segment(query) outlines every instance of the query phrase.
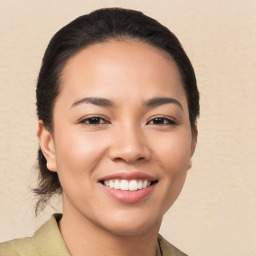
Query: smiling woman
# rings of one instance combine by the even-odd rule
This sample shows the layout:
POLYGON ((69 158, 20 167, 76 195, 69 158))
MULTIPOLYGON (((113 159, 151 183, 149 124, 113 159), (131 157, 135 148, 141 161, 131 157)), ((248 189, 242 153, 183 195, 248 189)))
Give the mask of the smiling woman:
POLYGON ((37 85, 38 129, 38 136, 40 143, 38 158, 40 170, 39 185, 34 191, 41 196, 36 211, 40 211, 51 196, 56 193, 63 193, 63 214, 55 215, 37 231, 33 237, 6 242, 0 245, 0 255, 135 255, 185 255, 161 237, 158 233, 163 216, 177 198, 183 186, 195 148, 197 135, 196 120, 199 114, 199 97, 194 72, 189 60, 176 37, 166 28, 154 20, 136 11, 121 9, 102 9, 78 18, 57 32, 50 42, 44 57, 37 85))

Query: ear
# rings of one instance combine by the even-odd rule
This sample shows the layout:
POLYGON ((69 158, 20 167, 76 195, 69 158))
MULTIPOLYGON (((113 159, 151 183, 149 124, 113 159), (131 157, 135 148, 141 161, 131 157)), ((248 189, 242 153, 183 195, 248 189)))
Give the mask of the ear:
POLYGON ((42 120, 39 120, 38 124, 37 135, 39 141, 40 147, 45 158, 46 158, 47 164, 47 168, 51 171, 56 172, 57 170, 56 158, 55 153, 55 147, 53 137, 49 130, 46 128, 42 120))
POLYGON ((198 131, 197 127, 196 123, 192 131, 191 149, 190 154, 190 159, 188 163, 188 171, 192 166, 192 161, 191 159, 195 151, 196 146, 197 142, 198 131))
POLYGON ((190 157, 191 159, 195 151, 197 142, 198 133, 197 124, 195 124, 193 130, 192 129, 192 134, 191 149, 191 153, 190 157))

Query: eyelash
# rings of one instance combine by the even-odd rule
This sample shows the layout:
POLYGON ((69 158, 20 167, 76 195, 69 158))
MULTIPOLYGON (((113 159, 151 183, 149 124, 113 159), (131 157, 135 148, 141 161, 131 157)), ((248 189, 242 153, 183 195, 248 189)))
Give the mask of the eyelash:
MULTIPOLYGON (((92 116, 84 119, 78 122, 80 123, 88 125, 98 126, 99 125, 106 124, 110 123, 107 120, 101 117, 96 116, 92 116)), ((164 117, 156 117, 150 120, 145 124, 150 125, 158 125, 162 126, 169 125, 177 125, 177 122, 171 119, 164 117), (159 123, 150 123, 153 122, 156 121, 159 123)))
POLYGON ((160 123, 154 124, 152 125, 158 125, 162 126, 169 125, 177 125, 177 122, 171 119, 164 117, 156 117, 147 122, 147 124, 150 124, 150 122, 155 121, 161 122, 160 123))
POLYGON ((96 126, 109 123, 107 120, 101 117, 97 116, 93 116, 91 117, 90 117, 83 119, 80 121, 78 122, 80 123, 88 125, 92 125, 96 126), (90 123, 90 121, 92 122, 94 123, 90 123))

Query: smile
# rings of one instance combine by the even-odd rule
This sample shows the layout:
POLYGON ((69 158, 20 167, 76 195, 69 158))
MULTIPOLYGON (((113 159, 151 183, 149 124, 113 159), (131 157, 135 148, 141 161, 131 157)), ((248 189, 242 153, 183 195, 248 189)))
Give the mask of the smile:
POLYGON ((109 180, 104 180, 103 183, 104 185, 113 189, 125 191, 136 191, 141 189, 145 189, 150 186, 153 182, 148 180, 137 180, 135 179, 131 180, 121 179, 123 180, 117 179, 113 179, 109 180))
POLYGON ((159 181, 157 178, 142 172, 130 172, 122 171, 105 176, 98 180, 105 192, 113 198, 118 201, 122 203, 135 203, 139 202, 150 195, 153 191, 156 185, 159 181))

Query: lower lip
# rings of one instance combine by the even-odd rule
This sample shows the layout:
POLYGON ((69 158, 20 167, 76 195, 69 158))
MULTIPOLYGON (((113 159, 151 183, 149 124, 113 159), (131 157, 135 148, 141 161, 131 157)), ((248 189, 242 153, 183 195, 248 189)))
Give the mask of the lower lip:
POLYGON ((118 201, 124 203, 136 203, 144 199, 145 198, 150 195, 150 194, 153 190, 156 184, 153 184, 145 189, 141 189, 134 191, 126 191, 114 189, 106 186, 102 185, 105 191, 111 196, 118 201))

